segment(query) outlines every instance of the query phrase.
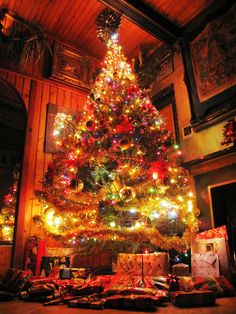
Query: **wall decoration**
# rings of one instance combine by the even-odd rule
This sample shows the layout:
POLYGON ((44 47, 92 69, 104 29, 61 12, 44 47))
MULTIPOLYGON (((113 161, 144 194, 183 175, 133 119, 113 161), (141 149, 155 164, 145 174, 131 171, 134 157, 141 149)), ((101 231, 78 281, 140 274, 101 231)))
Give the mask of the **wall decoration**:
POLYGON ((203 129, 228 117, 235 112, 236 78, 236 74, 235 70, 236 64, 235 58, 236 48, 235 44, 236 36, 234 29, 235 25, 231 22, 236 19, 236 5, 222 15, 203 25, 204 29, 193 31, 187 34, 183 44, 183 53, 185 68, 185 79, 189 93, 192 112, 192 117, 191 122, 196 131, 203 129))
POLYGON ((232 145, 236 146, 236 117, 235 117, 231 119, 227 121, 227 122, 223 127, 223 138, 221 142, 221 145, 223 145, 227 146, 232 145))
POLYGON ((62 113, 66 115, 66 116, 69 115, 75 116, 76 114, 76 112, 70 109, 54 104, 49 103, 47 106, 47 115, 45 133, 45 140, 44 151, 48 153, 56 153, 57 150, 56 145, 56 141, 53 133, 54 129, 54 126, 55 118, 58 113, 62 113))
POLYGON ((45 33, 43 29, 38 25, 30 23, 28 21, 5 8, 0 9, 0 35, 1 43, 8 45, 5 52, 9 60, 10 64, 20 70, 25 71, 27 65, 32 63, 37 64, 41 59, 46 52, 52 53, 50 43, 49 37, 45 33))
POLYGON ((157 46, 155 43, 146 43, 140 46, 140 51, 137 59, 133 59, 134 63, 134 69, 138 77, 138 85, 142 88, 147 89, 151 89, 154 83, 161 80, 173 72, 173 60, 172 53, 169 47, 166 45, 157 46))
POLYGON ((179 131, 177 114, 175 97, 174 92, 174 86, 175 85, 171 84, 153 96, 152 95, 152 100, 154 105, 159 111, 165 120, 167 129, 172 132, 173 136, 173 139, 178 143, 180 142, 179 131))
POLYGON ((158 62, 156 67, 157 75, 157 82, 162 80, 162 79, 166 77, 174 71, 173 66, 173 59, 171 54, 169 53, 167 56, 158 62))
POLYGON ((51 74, 51 78, 55 80, 63 81, 63 82, 77 87, 81 89, 89 90, 91 86, 90 86, 93 74, 92 73, 92 58, 76 50, 67 47, 61 44, 57 43, 55 46, 53 57, 53 62, 51 74))

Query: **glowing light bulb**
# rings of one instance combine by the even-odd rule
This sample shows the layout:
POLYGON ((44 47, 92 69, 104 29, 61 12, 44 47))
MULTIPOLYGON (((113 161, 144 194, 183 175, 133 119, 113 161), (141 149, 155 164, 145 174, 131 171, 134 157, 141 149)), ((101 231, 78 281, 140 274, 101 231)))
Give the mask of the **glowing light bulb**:
POLYGON ((55 136, 58 136, 60 133, 58 129, 55 129, 53 132, 54 137, 55 136))
POLYGON ((136 208, 132 208, 128 211, 132 214, 133 214, 137 212, 137 209, 136 208))
POLYGON ((161 206, 164 207, 168 207, 169 205, 169 204, 166 200, 162 200, 160 203, 161 206))
POLYGON ((158 173, 154 172, 152 175, 153 179, 156 180, 158 179, 158 173))
POLYGON ((155 211, 155 213, 154 211, 152 215, 153 217, 153 218, 157 219, 161 216, 160 215, 159 213, 155 211))
POLYGON ((55 217, 54 222, 54 224, 58 227, 62 222, 60 217, 55 217))
POLYGON ((140 222, 136 222, 134 227, 136 228, 140 228, 141 226, 140 222))
POLYGON ((177 217, 177 213, 173 210, 169 212, 168 215, 170 219, 175 219, 177 217))
POLYGON ((181 202, 185 201, 184 200, 182 196, 177 196, 177 199, 181 202))
POLYGON ((188 212, 192 212, 193 208, 193 204, 191 200, 189 200, 188 203, 188 212))
POLYGON ((116 224, 113 220, 110 224, 110 227, 114 228, 116 225, 116 224))

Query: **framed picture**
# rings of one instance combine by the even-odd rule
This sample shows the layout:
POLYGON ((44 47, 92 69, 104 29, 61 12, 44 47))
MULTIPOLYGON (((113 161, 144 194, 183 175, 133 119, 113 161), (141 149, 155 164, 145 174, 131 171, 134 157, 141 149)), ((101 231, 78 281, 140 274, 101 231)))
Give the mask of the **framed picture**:
POLYGON ((236 70, 236 61, 235 57, 236 49, 235 41, 236 43, 235 23, 231 22, 236 20, 236 5, 235 5, 219 16, 202 26, 205 27, 199 31, 199 29, 187 33, 183 42, 183 52, 185 71, 185 81, 188 89, 192 114, 191 122, 195 130, 198 131, 227 118, 236 112, 236 70))
POLYGON ((158 62, 156 67, 157 77, 157 82, 160 81, 174 71, 173 64, 173 58, 171 53, 170 52, 167 56, 158 62))
POLYGON ((173 65, 173 51, 171 51, 170 47, 164 44, 160 46, 154 43, 145 43, 140 46, 140 51, 138 56, 136 59, 132 59, 134 62, 132 66, 138 77, 138 84, 142 89, 151 90, 153 85, 157 82, 160 81, 169 75, 174 70, 173 65))
POLYGON ((61 44, 57 43, 55 46, 54 50, 52 67, 51 74, 50 78, 55 79, 53 80, 63 81, 63 83, 69 84, 77 87, 81 89, 88 90, 91 88, 92 72, 92 60, 89 56, 85 55, 78 51, 67 47, 61 44))
POLYGON ((175 85, 171 84, 153 96, 152 97, 152 102, 153 104, 164 118, 166 123, 166 128, 172 133, 173 139, 176 143, 180 143, 180 138, 179 131, 177 114, 175 97, 174 92, 174 86, 175 85))
POLYGON ((49 103, 47 106, 47 116, 46 121, 45 136, 44 151, 47 153, 56 153, 57 151, 54 134, 53 136, 55 118, 58 113, 63 113, 66 115, 70 115, 74 116, 78 114, 78 113, 70 109, 59 106, 58 105, 49 103))

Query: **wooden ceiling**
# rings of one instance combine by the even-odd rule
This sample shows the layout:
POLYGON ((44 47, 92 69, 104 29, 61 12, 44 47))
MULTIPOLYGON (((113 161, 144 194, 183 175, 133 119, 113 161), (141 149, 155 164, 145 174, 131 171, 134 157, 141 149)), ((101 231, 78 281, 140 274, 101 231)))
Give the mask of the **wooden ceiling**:
MULTIPOLYGON (((109 1, 95 0, 0 0, 0 7, 4 7, 31 23, 38 24, 49 34, 61 41, 76 47, 82 48, 89 54, 99 59, 103 57, 105 53, 105 46, 96 38, 96 21, 97 17, 108 5, 123 13, 119 34, 120 42, 124 49, 125 54, 130 58, 134 57, 137 53, 138 48, 141 44, 146 43, 154 42, 158 45, 161 45, 162 31, 164 35, 169 26, 169 32, 173 38, 181 29, 184 26, 196 16, 204 10, 216 0, 183 0, 179 1, 167 0, 145 0, 141 1, 123 0, 113 0, 109 1), (148 25, 150 18, 142 15, 142 8, 152 9, 152 13, 157 13, 162 22, 162 17, 164 17, 164 22, 160 31, 159 36, 154 36, 144 30, 129 20, 133 15, 137 13, 133 6, 139 4, 139 18, 135 23, 139 24, 139 20, 146 19, 148 25)), ((155 26, 156 16, 155 15, 151 24, 155 26)), ((150 11, 147 10, 150 15, 150 11)))
POLYGON ((144 0, 144 2, 150 6, 154 10, 160 13, 164 17, 171 22, 180 27, 183 27, 204 10, 215 1, 213 0, 196 0, 198 1, 190 0, 153 0, 144 0))

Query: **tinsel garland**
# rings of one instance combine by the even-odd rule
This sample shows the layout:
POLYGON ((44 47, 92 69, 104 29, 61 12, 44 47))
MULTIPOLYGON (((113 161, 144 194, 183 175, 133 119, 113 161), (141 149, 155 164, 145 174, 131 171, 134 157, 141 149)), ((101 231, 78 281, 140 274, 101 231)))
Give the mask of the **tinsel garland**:
POLYGON ((44 179, 44 191, 36 193, 42 205, 40 219, 36 218, 47 231, 68 245, 77 246, 90 240, 101 243, 127 241, 135 244, 150 243, 165 249, 175 248, 181 251, 188 249, 198 226, 198 211, 194 205, 193 195, 184 169, 180 166, 181 156, 178 145, 174 143, 171 133, 166 129, 165 121, 152 104, 149 98, 137 85, 137 80, 118 43, 116 35, 107 41, 108 50, 100 73, 96 80, 88 98, 84 111, 76 117, 60 114, 56 116, 54 133, 58 151, 53 157, 44 179))

